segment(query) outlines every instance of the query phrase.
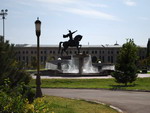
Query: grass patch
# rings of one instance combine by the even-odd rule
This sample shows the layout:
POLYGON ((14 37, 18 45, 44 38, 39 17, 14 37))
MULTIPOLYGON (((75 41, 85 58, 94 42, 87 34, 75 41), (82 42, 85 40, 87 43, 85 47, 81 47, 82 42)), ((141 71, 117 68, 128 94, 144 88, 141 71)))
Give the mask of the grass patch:
MULTIPOLYGON (((115 82, 115 79, 41 79, 42 83, 41 87, 44 88, 95 88, 110 89, 114 89, 131 90, 146 90, 150 91, 150 78, 137 78, 137 79, 134 83, 130 84, 127 84, 129 85, 125 87, 124 84, 119 84, 115 82)), ((32 79, 30 83, 30 84, 32 87, 36 87, 35 83, 35 79, 32 79)))
MULTIPOLYGON (((112 79, 106 79, 108 80, 104 79, 42 79, 42 81, 41 79, 42 83, 41 87, 46 88, 110 88, 109 84, 114 84, 114 80, 112 79)), ((35 84, 35 79, 33 79, 30 83, 31 86, 33 87, 37 86, 35 84)))
POLYGON ((34 106, 34 108, 36 112, 51 113, 118 113, 117 111, 111 108, 107 105, 103 105, 91 102, 89 102, 81 100, 77 100, 65 98, 50 96, 44 96, 46 97, 36 99, 33 104, 34 106))

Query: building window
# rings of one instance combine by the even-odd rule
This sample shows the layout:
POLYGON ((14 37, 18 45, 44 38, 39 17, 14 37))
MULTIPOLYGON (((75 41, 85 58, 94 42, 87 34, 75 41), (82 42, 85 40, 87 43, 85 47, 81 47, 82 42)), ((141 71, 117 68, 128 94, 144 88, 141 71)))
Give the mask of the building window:
POLYGON ((114 62, 113 57, 112 55, 111 57, 111 63, 113 63, 114 62))
POLYGON ((101 60, 101 56, 99 56, 100 61, 101 60))
POLYGON ((23 56, 22 60, 25 61, 25 56, 23 56))
POLYGON ((105 57, 103 55, 102 60, 102 62, 105 62, 105 57))
POLYGON ((48 57, 44 56, 44 62, 48 59, 46 58, 48 57))
POLYGON ((92 62, 95 63, 97 62, 97 57, 95 56, 92 57, 92 62))
POLYGON ((113 51, 111 51, 111 54, 113 54, 113 51))
POLYGON ((110 62, 110 56, 108 56, 108 62, 110 62))
POLYGON ((41 56, 41 62, 43 62, 43 56, 41 56))
POLYGON ((28 65, 28 56, 26 56, 26 62, 28 65))

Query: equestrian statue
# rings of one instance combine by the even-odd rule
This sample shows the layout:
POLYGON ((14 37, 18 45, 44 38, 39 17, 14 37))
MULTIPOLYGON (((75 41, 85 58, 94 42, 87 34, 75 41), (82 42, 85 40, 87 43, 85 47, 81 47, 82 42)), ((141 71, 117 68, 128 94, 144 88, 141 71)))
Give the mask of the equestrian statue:
POLYGON ((68 29, 69 33, 65 35, 63 35, 63 38, 69 38, 69 40, 64 42, 60 42, 59 45, 59 49, 58 53, 62 52, 61 53, 62 56, 63 52, 66 52, 66 54, 68 54, 67 51, 65 51, 69 48, 67 47, 76 47, 78 51, 79 54, 80 52, 81 45, 79 43, 82 38, 82 36, 80 35, 76 35, 73 39, 73 35, 76 31, 77 33, 77 30, 73 32, 72 33, 70 29, 69 31, 68 29), (63 45, 63 48, 60 47, 63 45))

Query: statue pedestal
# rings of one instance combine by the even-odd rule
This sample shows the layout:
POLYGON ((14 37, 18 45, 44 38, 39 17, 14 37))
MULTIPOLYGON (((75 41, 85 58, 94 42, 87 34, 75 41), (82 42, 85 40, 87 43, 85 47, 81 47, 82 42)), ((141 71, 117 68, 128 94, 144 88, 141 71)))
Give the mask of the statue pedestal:
POLYGON ((73 57, 78 58, 79 62, 79 73, 80 75, 83 74, 83 68, 84 58, 90 55, 80 53, 78 54, 73 56, 73 57))

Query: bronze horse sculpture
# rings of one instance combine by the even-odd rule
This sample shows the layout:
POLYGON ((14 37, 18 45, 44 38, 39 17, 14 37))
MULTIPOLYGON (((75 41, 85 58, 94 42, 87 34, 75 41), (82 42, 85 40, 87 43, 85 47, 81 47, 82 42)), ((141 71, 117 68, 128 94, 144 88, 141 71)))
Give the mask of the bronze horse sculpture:
POLYGON ((67 47, 76 47, 78 51, 79 54, 80 52, 81 45, 79 43, 82 38, 82 36, 80 35, 76 35, 73 40, 72 34, 73 34, 78 31, 71 32, 69 29, 69 33, 67 35, 63 35, 63 38, 65 38, 69 37, 71 39, 69 41, 61 42, 59 44, 59 49, 58 53, 60 53, 61 50, 61 54, 62 56, 64 51, 67 55, 68 54, 66 50, 69 48, 67 47), (63 45, 63 48, 60 47, 63 45))

